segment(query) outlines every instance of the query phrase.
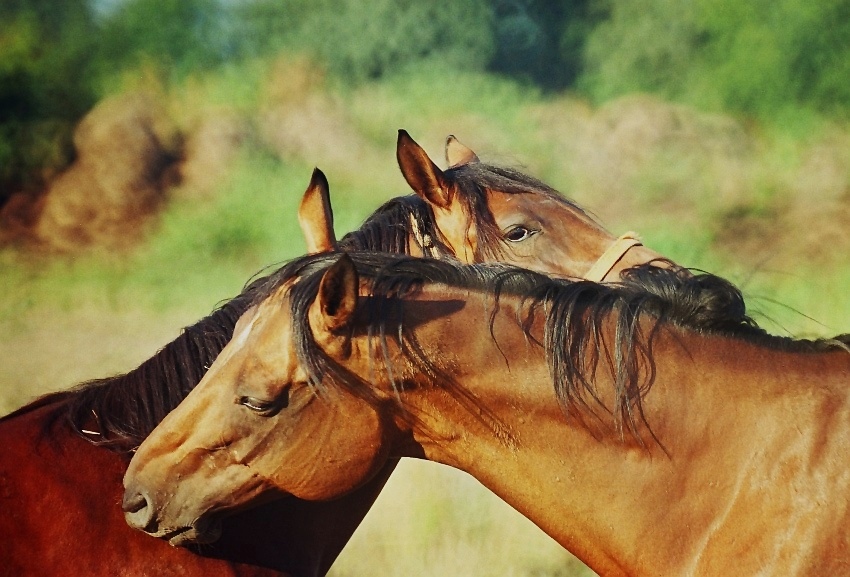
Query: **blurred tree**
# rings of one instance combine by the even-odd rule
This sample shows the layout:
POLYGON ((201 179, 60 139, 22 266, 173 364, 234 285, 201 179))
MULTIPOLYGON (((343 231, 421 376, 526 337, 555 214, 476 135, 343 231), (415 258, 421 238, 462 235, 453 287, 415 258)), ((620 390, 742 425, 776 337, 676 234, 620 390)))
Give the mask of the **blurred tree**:
MULTIPOLYGON (((552 68, 551 61, 553 39, 546 28, 538 3, 533 0, 497 0, 493 2, 495 17, 496 54, 490 65, 491 70, 532 80, 539 78, 544 71, 552 68)), ((563 22, 563 6, 553 3, 546 9, 557 23, 563 22)))
POLYGON ((610 0, 600 0, 597 10, 607 12, 607 17, 599 22, 588 34, 584 48, 584 70, 578 82, 579 87, 598 101, 629 92, 638 91, 660 92, 673 97, 679 95, 688 80, 687 71, 692 62, 693 55, 701 39, 696 27, 694 9, 691 1, 671 0, 636 0, 621 3, 610 0))
POLYGON ((631 91, 647 91, 712 109, 729 110, 767 117, 784 108, 812 108, 825 113, 847 115, 850 107, 850 0, 751 0, 744 2, 732 0, 635 0, 629 2, 608 1, 610 16, 593 28, 587 38, 584 54, 584 70, 579 80, 579 87, 598 102, 631 91))
POLYGON ((816 3, 797 0, 753 0, 743 4, 730 0, 698 0, 697 11, 704 39, 695 67, 700 73, 698 80, 703 88, 712 88, 718 107, 754 113, 766 116, 783 107, 792 106, 812 107, 823 112, 846 113, 850 104, 850 29, 850 0, 820 0, 816 3))
POLYGON ((807 18, 799 22, 798 33, 805 39, 791 60, 792 74, 798 84, 798 93, 801 99, 812 103, 821 110, 846 115, 850 106, 850 32, 850 1, 831 1, 803 5, 816 12, 816 18, 807 18))
POLYGON ((483 69, 493 56, 494 48, 492 11, 487 0, 434 0, 427 2, 416 0, 374 0, 366 6, 359 0, 252 0, 235 9, 247 29, 238 36, 251 39, 242 44, 242 53, 255 54, 283 48, 305 51, 319 57, 333 74, 352 82, 377 78, 426 58, 438 59, 458 69, 483 69))
POLYGON ((86 0, 66 0, 58 4, 49 0, 5 0, 0 6, 0 205, 4 204, 13 192, 37 190, 51 174, 65 166, 72 159, 71 137, 75 123, 94 102, 95 96, 90 83, 89 54, 93 45, 95 25, 86 0))
POLYGON ((108 13, 102 21, 98 45, 98 60, 100 65, 109 69, 132 67, 144 62, 155 63, 168 72, 181 76, 191 72, 206 70, 220 64, 233 55, 235 51, 233 34, 224 8, 220 0, 126 0, 108 13))
POLYGON ((596 23, 607 15, 606 7, 597 0, 567 0, 556 2, 545 0, 492 0, 495 22, 496 53, 489 66, 491 70, 527 80, 549 89, 560 89, 573 84, 581 70, 583 46, 587 35, 596 23))

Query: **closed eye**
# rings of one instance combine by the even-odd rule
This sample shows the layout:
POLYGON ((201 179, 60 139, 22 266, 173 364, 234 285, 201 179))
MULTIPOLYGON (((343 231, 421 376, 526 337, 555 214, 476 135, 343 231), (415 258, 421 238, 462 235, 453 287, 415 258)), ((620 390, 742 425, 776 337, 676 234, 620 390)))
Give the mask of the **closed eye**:
POLYGON ((526 240, 539 231, 520 225, 518 225, 511 228, 504 234, 503 238, 509 242, 516 243, 526 240))
POLYGON ((289 403, 289 387, 287 386, 277 398, 273 400, 266 400, 248 396, 243 396, 239 398, 238 403, 259 415, 266 417, 274 416, 282 409, 287 407, 289 403))

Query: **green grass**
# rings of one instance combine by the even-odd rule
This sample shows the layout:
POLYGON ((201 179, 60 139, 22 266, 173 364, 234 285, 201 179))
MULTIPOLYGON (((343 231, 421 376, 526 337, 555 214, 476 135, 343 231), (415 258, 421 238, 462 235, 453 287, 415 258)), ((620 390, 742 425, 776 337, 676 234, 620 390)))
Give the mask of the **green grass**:
MULTIPOLYGON (((430 122, 461 113, 473 113, 500 125, 521 123, 522 109, 530 102, 539 101, 541 97, 540 91, 534 87, 521 85, 515 81, 484 73, 467 72, 459 73, 436 62, 426 61, 413 68, 395 74, 382 81, 371 83, 353 90, 353 112, 363 126, 379 127, 386 125, 386 120, 408 115, 411 121, 416 122, 411 128, 427 129, 430 122), (376 100, 386 105, 377 110, 371 106, 376 100)), ((381 134, 375 133, 374 138, 381 138, 381 134)))
POLYGON ((364 575, 403 575, 407 577, 441 577, 447 575, 562 577, 582 577, 594 574, 534 525, 488 491, 468 475, 435 463, 403 459, 375 504, 330 572, 329 577, 352 577, 364 575))

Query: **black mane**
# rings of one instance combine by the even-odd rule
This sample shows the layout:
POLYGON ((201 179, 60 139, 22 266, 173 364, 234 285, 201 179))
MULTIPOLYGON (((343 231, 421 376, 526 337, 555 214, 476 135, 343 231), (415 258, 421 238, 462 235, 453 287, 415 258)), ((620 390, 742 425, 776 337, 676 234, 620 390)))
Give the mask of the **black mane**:
MULTIPOLYGON (((85 382, 71 390, 45 397, 35 402, 40 406, 53 402, 64 402, 56 414, 56 419, 66 419, 76 433, 92 442, 120 452, 130 451, 139 445, 169 412, 174 409, 199 382, 211 364, 231 338, 236 322, 257 299, 256 295, 268 279, 263 276, 246 287, 240 295, 225 303, 208 316, 183 330, 180 335, 138 367, 124 374, 85 382)), ((407 254, 410 250, 408 229, 414 221, 426 244, 425 251, 435 254, 440 250, 430 209, 417 197, 412 195, 391 200, 374 212, 359 229, 348 234, 340 241, 340 248, 351 251, 382 251, 407 254)), ((32 403, 21 411, 34 408, 32 403)))
MULTIPOLYGON (((771 336, 746 315, 743 298, 737 287, 719 277, 705 273, 692 275, 680 269, 667 269, 644 265, 631 270, 618 285, 558 279, 502 264, 463 266, 449 262, 372 253, 350 254, 361 278, 369 283, 368 314, 363 316, 367 333, 377 336, 377 350, 385 349, 389 334, 398 337, 414 365, 435 375, 442 372, 435 364, 417 353, 420 349, 405 328, 399 312, 399 298, 431 282, 493 293, 495 300, 506 294, 518 295, 531 305, 531 315, 546 315, 545 348, 557 395, 564 411, 583 420, 588 413, 596 418, 602 405, 591 380, 600 363, 608 363, 615 377, 615 406, 609 409, 618 428, 638 435, 638 423, 643 421, 642 398, 653 382, 652 338, 656 331, 671 325, 697 332, 741 339, 766 347, 799 352, 814 352, 847 347, 848 337, 807 341, 771 336), (610 319, 617 325, 613 342, 606 340, 603 324, 610 319)), ((369 401, 375 400, 367 383, 354 379, 321 352, 310 332, 306 312, 316 295, 323 271, 339 256, 327 254, 295 260, 273 275, 258 299, 262 300, 289 280, 298 278, 289 288, 296 349, 313 385, 321 390, 326 375, 332 382, 369 401)), ((440 373, 454 395, 462 390, 440 373)), ((474 401, 467 396, 460 400, 466 404, 474 401)))
POLYGON ((174 409, 197 384, 226 344, 230 341, 236 322, 254 301, 254 295, 265 279, 259 279, 248 286, 240 295, 225 303, 208 316, 182 330, 180 335, 135 369, 121 375, 84 382, 71 391, 62 412, 76 432, 94 443, 122 452, 133 450, 170 411, 174 409))
POLYGON ((452 253, 440 241, 431 210, 427 203, 414 194, 390 199, 366 219, 359 229, 348 233, 340 240, 339 245, 342 250, 351 251, 373 251, 397 254, 411 254, 411 240, 416 243, 423 254, 430 257, 444 258, 452 253))

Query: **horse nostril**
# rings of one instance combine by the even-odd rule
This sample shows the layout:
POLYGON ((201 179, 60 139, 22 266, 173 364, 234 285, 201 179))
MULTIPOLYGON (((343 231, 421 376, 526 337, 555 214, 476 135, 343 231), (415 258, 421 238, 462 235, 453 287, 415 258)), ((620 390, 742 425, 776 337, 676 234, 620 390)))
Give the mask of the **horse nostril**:
POLYGON ((143 531, 150 532, 154 530, 153 526, 154 509, 146 496, 140 493, 131 494, 128 491, 124 496, 122 508, 125 513, 125 519, 130 526, 143 531))
POLYGON ((122 508, 125 513, 135 513, 148 506, 147 500, 143 495, 139 493, 132 495, 125 493, 122 505, 122 508))

